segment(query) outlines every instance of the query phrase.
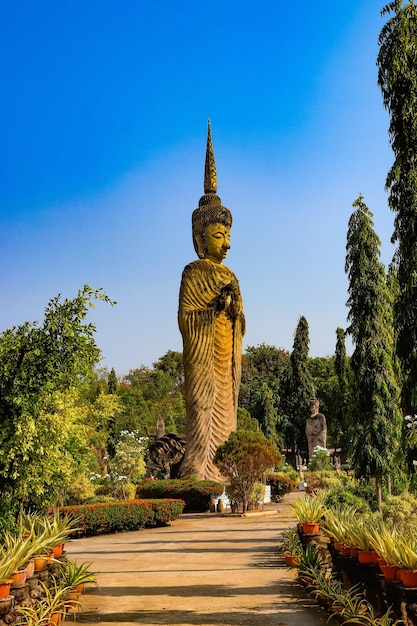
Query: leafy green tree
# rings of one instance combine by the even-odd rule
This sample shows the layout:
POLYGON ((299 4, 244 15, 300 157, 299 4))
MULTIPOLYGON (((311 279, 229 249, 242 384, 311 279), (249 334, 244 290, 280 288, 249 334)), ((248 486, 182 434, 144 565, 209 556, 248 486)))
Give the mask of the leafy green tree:
POLYGON ((286 436, 287 443, 286 447, 296 451, 305 448, 305 421, 309 414, 309 405, 311 397, 315 395, 315 391, 311 375, 308 367, 309 333, 308 323, 305 317, 301 316, 297 325, 294 337, 293 349, 290 357, 290 361, 282 397, 282 412, 288 417, 288 424, 286 436))
POLYGON ((126 383, 119 386, 119 393, 124 409, 118 420, 115 428, 116 438, 122 430, 138 431, 142 437, 155 435, 158 418, 163 417, 167 432, 182 434, 185 430, 185 405, 182 392, 175 387, 175 382, 171 376, 161 369, 152 369, 142 366, 134 370, 131 370, 126 378, 126 383))
POLYGON ((417 220, 417 4, 413 1, 404 4, 402 0, 396 0, 387 4, 382 11, 382 15, 391 15, 382 29, 379 38, 379 51, 377 59, 378 71, 378 83, 381 89, 384 105, 390 116, 389 132, 391 145, 394 153, 394 162, 387 175, 386 186, 389 191, 389 205, 395 213, 395 225, 392 241, 398 243, 395 258, 398 268, 398 278, 399 290, 395 308, 395 325, 397 332, 397 351, 401 364, 403 380, 401 401, 404 412, 410 414, 417 414, 417 326, 416 322, 417 300, 417 249, 416 242, 417 220))
POLYGON ((246 512, 252 491, 255 484, 265 471, 279 464, 282 459, 277 447, 260 432, 236 431, 231 433, 227 441, 217 449, 214 460, 222 475, 227 479, 235 494, 239 495, 243 508, 243 512, 246 512))
POLYGON ((358 199, 352 204, 355 210, 350 217, 347 238, 345 270, 349 278, 348 319, 350 323, 347 331, 351 336, 355 347, 351 360, 351 364, 354 376, 352 397, 354 425, 351 430, 352 442, 352 458, 356 473, 360 476, 375 477, 377 500, 381 504, 382 477, 389 474, 393 459, 399 442, 401 415, 398 404, 399 396, 399 389, 393 365, 393 334, 391 296, 387 283, 384 266, 379 259, 380 241, 373 228, 372 214, 363 201, 363 196, 359 195, 358 199))
POLYGON ((43 324, 27 323, 4 331, 0 336, 0 415, 2 426, 0 433, 0 500, 12 497, 14 502, 32 502, 41 507, 55 502, 58 488, 64 488, 66 481, 70 479, 73 460, 68 444, 70 436, 66 421, 69 394, 78 387, 99 360, 100 352, 94 341, 95 325, 86 321, 88 311, 96 299, 111 303, 110 299, 101 291, 85 286, 74 299, 61 301, 60 294, 52 299, 46 308, 43 324))
POLYGON ((249 413, 259 421, 260 425, 264 424, 264 408, 262 404, 262 391, 264 383, 267 385, 272 395, 274 407, 278 411, 280 387, 288 366, 289 358, 288 352, 280 348, 263 343, 257 346, 248 346, 242 358, 242 373, 239 397, 239 405, 249 411, 249 413))
POLYGON ((184 375, 183 356, 181 352, 168 350, 166 354, 161 357, 152 365, 155 370, 160 370, 169 375, 173 382, 175 390, 183 392, 184 386, 184 375))
POLYGON ((245 409, 241 407, 238 407, 237 412, 237 430, 241 430, 257 432, 260 428, 258 420, 255 418, 251 417, 250 413, 245 409))

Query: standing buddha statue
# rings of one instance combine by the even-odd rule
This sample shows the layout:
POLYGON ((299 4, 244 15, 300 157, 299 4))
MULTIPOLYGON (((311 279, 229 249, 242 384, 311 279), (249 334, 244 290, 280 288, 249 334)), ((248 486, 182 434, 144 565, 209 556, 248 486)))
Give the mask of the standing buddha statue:
POLYGON ((216 195, 217 189, 216 169, 209 121, 208 129, 204 183, 204 194, 200 199, 198 208, 192 213, 192 231, 194 247, 199 258, 186 266, 183 272, 180 290, 178 318, 183 341, 183 354, 185 381, 186 427, 186 449, 179 473, 181 478, 194 477, 199 480, 222 480, 213 460, 216 450, 236 428, 238 396, 240 387, 242 340, 245 330, 245 322, 239 285, 234 273, 223 264, 230 247, 231 212, 221 204, 221 199, 216 195))

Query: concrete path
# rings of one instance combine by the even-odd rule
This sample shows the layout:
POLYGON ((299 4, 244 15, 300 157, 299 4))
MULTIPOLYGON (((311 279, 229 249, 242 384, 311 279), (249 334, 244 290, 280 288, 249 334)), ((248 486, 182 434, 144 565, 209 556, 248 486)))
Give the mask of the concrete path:
POLYGON ((191 626, 198 625, 249 626, 324 626, 327 622, 327 615, 305 596, 304 591, 297 585, 294 572, 286 568, 277 548, 281 532, 295 524, 289 503, 299 495, 295 493, 287 495, 283 503, 267 506, 263 514, 250 514, 246 517, 221 516, 216 514, 184 515, 167 527, 81 539, 67 544, 67 554, 78 562, 92 562, 92 569, 98 573, 99 587, 89 586, 83 597, 87 608, 77 616, 77 622, 89 626, 99 624, 103 626, 164 625, 191 626))

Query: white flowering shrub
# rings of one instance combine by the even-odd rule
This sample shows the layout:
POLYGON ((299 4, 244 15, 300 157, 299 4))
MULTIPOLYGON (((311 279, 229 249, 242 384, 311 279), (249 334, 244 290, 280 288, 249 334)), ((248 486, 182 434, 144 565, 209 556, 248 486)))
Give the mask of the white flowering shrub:
POLYGON ((136 487, 137 483, 142 479, 145 474, 145 461, 144 459, 148 444, 148 438, 140 436, 138 431, 121 431, 120 438, 116 445, 114 457, 109 461, 109 471, 108 476, 109 490, 114 497, 126 499, 131 499, 135 497, 136 487))
POLYGON ((309 461, 308 466, 308 470, 313 472, 327 470, 332 468, 330 459, 330 455, 326 448, 320 446, 316 446, 312 457, 309 461))

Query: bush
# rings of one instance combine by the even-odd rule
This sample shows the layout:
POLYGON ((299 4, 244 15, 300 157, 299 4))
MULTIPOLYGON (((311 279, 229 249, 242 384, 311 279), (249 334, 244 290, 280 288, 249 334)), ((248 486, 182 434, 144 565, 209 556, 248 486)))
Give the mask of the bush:
POLYGON ((71 485, 67 489, 65 493, 65 497, 64 502, 68 504, 80 504, 85 502, 90 498, 94 497, 95 493, 95 488, 93 484, 89 478, 84 474, 80 474, 75 477, 71 485))
POLYGON ((308 463, 308 470, 313 472, 325 470, 328 470, 332 468, 330 460, 330 455, 326 448, 320 446, 316 446, 312 457, 308 463))
POLYGON ((332 489, 328 493, 325 500, 325 506, 331 508, 336 507, 340 508, 341 505, 348 506, 355 506, 359 513, 369 513, 370 508, 366 500, 359 496, 354 494, 352 488, 340 486, 332 489))
POLYGON ((233 486, 245 513, 248 507, 251 494, 255 482, 259 481, 263 473, 281 462, 281 455, 277 447, 260 432, 238 430, 230 434, 228 440, 218 447, 215 454, 214 462, 223 476, 227 479, 229 484, 233 486))
POLYGON ((265 485, 260 482, 256 482, 253 487, 250 498, 249 503, 249 509, 255 510, 259 508, 264 501, 265 497, 265 485))
POLYGON ((307 484, 306 492, 310 493, 314 492, 319 489, 326 489, 335 488, 346 483, 345 479, 342 475, 338 475, 332 468, 328 470, 321 470, 313 472, 308 471, 304 473, 304 478, 307 484))
POLYGON ((179 498, 185 501, 185 507, 184 512, 204 512, 209 510, 211 498, 222 495, 224 489, 223 485, 214 481, 202 481, 171 479, 166 480, 144 480, 138 484, 137 491, 137 496, 143 498, 179 498))
POLYGON ((271 487, 271 500, 274 502, 280 502, 283 496, 296 488, 299 481, 299 477, 296 471, 295 473, 295 477, 291 477, 291 475, 283 472, 278 472, 280 473, 268 474, 266 477, 266 484, 271 487))
POLYGON ((67 513, 77 518, 79 529, 78 536, 138 530, 147 527, 167 525, 182 514, 185 505, 184 501, 176 499, 167 499, 165 500, 137 500, 118 502, 101 503, 92 505, 66 506, 58 509, 63 515, 67 513))
POLYGON ((17 499, 13 498, 11 494, 2 494, 2 497, 0 497, 0 533, 7 531, 16 532, 17 528, 17 519, 19 511, 20 503, 17 499))
POLYGON ((390 522, 392 527, 398 527, 403 525, 407 522, 417 522, 417 501, 416 497, 407 492, 403 492, 400 496, 388 496, 382 504, 382 515, 384 520, 390 522))
MULTIPOLYGON (((369 483, 363 482, 359 482, 351 488, 353 494, 365 500, 369 505, 372 511, 377 511, 378 507, 376 496, 375 482, 369 483)), ((388 494, 386 487, 383 486, 382 491, 382 499, 385 500, 388 494)))

